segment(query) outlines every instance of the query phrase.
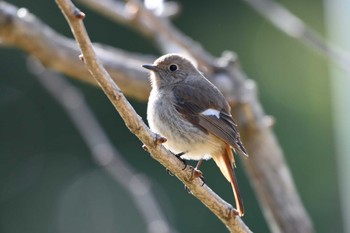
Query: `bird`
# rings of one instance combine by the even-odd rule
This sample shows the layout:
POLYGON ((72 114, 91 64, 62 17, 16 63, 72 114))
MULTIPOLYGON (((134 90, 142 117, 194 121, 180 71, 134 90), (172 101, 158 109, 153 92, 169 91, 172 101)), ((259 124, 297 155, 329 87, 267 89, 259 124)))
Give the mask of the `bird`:
POLYGON ((231 108, 223 95, 216 86, 209 81, 195 66, 189 59, 179 54, 171 54, 164 55, 155 60, 153 64, 146 64, 142 66, 150 71, 150 80, 152 89, 149 98, 147 108, 147 120, 151 130, 167 139, 163 146, 182 159, 199 161, 196 167, 197 171, 203 160, 213 159, 219 168, 224 177, 230 182, 233 190, 236 206, 236 215, 243 216, 244 212, 243 202, 234 170, 236 166, 233 152, 248 157, 248 154, 240 138, 237 126, 231 115, 231 108))

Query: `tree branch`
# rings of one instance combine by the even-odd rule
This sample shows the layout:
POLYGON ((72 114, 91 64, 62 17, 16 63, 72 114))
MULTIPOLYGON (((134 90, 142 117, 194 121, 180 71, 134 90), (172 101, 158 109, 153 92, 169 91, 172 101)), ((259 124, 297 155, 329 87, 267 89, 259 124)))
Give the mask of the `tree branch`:
MULTIPOLYGON (((0 36, 2 44, 7 45, 15 46, 38 58, 43 65, 92 84, 97 85, 96 81, 90 75, 83 63, 79 61, 78 57, 80 53, 77 45, 74 40, 65 37, 59 34, 43 23, 33 15, 23 8, 19 9, 1 0, 0 5, 0 36)), ((129 96, 139 100, 147 100, 150 89, 149 81, 147 77, 147 72, 141 69, 141 65, 152 62, 155 58, 154 56, 148 56, 126 52, 109 46, 103 45, 95 44, 95 50, 97 55, 112 77, 114 81, 118 83, 125 93, 129 96)))
POLYGON ((67 20, 76 39, 81 49, 85 63, 89 71, 99 84, 123 119, 130 131, 136 135, 146 146, 148 150, 154 158, 166 167, 182 181, 191 191, 196 197, 200 200, 229 228, 231 232, 251 232, 240 218, 235 216, 231 205, 225 202, 211 190, 206 186, 201 188, 201 179, 192 179, 192 167, 182 170, 182 163, 159 143, 157 139, 157 135, 150 131, 126 99, 121 91, 98 61, 82 21, 85 15, 73 5, 71 1, 67 0, 57 0, 57 2, 67 20))

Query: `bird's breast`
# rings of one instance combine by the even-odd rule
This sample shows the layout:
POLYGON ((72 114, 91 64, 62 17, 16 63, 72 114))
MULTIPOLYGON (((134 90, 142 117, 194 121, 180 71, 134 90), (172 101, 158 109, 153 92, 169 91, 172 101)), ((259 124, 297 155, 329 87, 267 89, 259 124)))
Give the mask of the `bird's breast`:
POLYGON ((185 152, 184 158, 198 160, 203 158, 207 159, 211 157, 209 155, 221 150, 221 145, 216 141, 215 137, 204 132, 182 117, 180 113, 176 109, 174 103, 174 97, 169 95, 164 95, 161 93, 151 93, 148 104, 147 115, 147 120, 152 131, 161 135, 167 138, 167 142, 163 145, 175 154, 185 152))

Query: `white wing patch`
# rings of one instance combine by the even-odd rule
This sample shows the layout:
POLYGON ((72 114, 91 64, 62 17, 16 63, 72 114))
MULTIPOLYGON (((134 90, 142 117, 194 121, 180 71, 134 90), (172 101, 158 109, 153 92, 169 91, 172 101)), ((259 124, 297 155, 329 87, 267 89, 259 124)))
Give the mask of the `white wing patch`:
POLYGON ((219 111, 215 109, 210 108, 208 109, 207 109, 204 111, 200 113, 207 116, 214 116, 218 118, 219 120, 220 118, 220 111, 219 111))

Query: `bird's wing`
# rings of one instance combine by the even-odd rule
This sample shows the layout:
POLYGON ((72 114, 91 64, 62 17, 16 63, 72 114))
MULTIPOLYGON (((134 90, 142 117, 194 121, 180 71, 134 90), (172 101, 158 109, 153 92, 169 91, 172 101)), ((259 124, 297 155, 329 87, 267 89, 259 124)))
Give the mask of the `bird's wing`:
POLYGON ((177 111, 186 119, 206 133, 210 133, 220 138, 235 149, 242 152, 247 157, 247 153, 241 141, 237 126, 230 113, 230 108, 223 96, 217 89, 206 90, 195 86, 191 87, 182 88, 179 86, 173 89, 175 98, 177 111), (208 91, 215 92, 211 97, 208 97, 208 91), (196 92, 195 96, 192 92, 196 92))

